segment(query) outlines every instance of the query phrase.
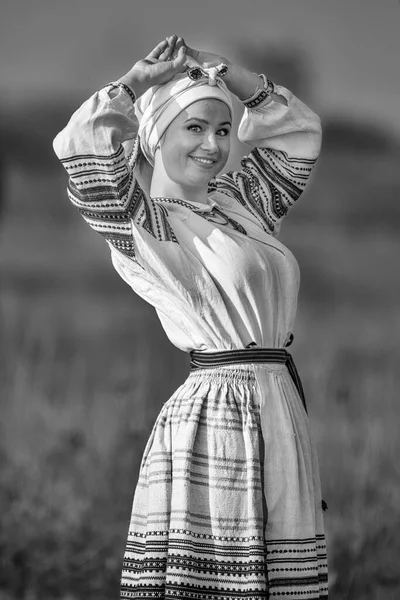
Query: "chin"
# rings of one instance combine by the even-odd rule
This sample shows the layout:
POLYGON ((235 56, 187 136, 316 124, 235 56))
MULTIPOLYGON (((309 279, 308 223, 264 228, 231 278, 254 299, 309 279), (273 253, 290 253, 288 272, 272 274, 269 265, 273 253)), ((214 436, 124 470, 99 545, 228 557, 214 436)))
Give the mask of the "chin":
POLYGON ((197 169, 195 171, 191 170, 192 179, 193 181, 197 180, 199 182, 207 182, 217 176, 221 171, 223 167, 218 166, 212 169, 207 169, 203 170, 197 169))
POLYGON ((200 178, 187 178, 185 182, 182 182, 183 185, 188 185, 194 188, 199 188, 208 186, 209 181, 215 177, 211 172, 208 176, 204 176, 200 178))

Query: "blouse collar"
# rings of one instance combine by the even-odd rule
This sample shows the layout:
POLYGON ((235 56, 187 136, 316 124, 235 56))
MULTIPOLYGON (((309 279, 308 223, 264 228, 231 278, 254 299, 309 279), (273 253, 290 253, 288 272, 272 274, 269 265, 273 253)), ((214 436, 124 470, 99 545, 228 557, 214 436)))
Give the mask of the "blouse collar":
POLYGON ((207 197, 207 204, 191 201, 183 200, 179 198, 165 197, 152 197, 153 202, 167 202, 179 204, 196 211, 207 212, 211 212, 214 208, 219 206, 217 202, 209 197, 207 197))

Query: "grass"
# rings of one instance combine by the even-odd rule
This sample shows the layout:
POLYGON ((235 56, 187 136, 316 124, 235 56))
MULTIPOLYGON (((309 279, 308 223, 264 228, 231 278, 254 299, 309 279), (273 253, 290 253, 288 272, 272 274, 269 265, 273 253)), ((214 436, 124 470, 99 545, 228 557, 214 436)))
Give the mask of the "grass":
MULTIPOLYGON (((150 316, 127 324, 125 314, 105 328, 113 299, 96 306, 100 332, 79 337, 74 330, 74 313, 57 318, 57 303, 54 299, 47 305, 41 296, 29 300, 29 312, 17 298, 2 301, 2 339, 6 341, 1 359, 2 403, 1 449, 2 476, 1 589, 13 599, 36 600, 118 597, 118 582, 132 496, 144 446, 161 405, 186 374, 185 356, 178 352, 178 368, 163 347, 158 351, 166 358, 156 379, 150 368, 150 357, 132 339, 146 340, 154 353, 160 332, 150 316)), ((399 495, 400 489, 398 420, 400 411, 397 400, 400 378, 395 339, 378 339, 379 327, 367 325, 366 317, 343 310, 317 322, 311 313, 300 313, 294 353, 305 383, 314 436, 319 452, 324 495, 329 507, 326 517, 332 594, 334 599, 390 600, 400 594, 400 579, 395 557, 400 555, 400 543, 395 533, 400 523, 399 495)), ((88 310, 90 299, 82 297, 79 312, 88 310)), ((128 302, 128 295, 119 298, 119 303, 128 302)))
POLYGON ((17 311, 19 318, 3 302, 2 309, 3 338, 7 341, 2 359, 2 467, 2 588, 14 593, 16 598, 110 597, 112 588, 117 598, 117 578, 132 490, 132 478, 127 474, 137 470, 144 439, 143 427, 148 428, 140 405, 146 392, 141 383, 148 381, 143 355, 137 354, 134 371, 129 364, 135 356, 114 351, 107 369, 104 353, 95 351, 97 340, 82 341, 68 335, 70 328, 67 322, 53 320, 44 309, 42 298, 30 303, 29 312, 17 311), (140 371, 144 378, 134 377, 140 371))
MULTIPOLYGON (((108 600, 119 596, 119 579, 133 493, 144 448, 160 408, 188 373, 189 357, 173 347, 164 334, 152 308, 134 295, 112 270, 104 241, 88 230, 78 216, 64 220, 51 205, 29 214, 29 227, 20 221, 21 199, 8 214, 0 242, 0 407, 1 522, 0 537, 0 600, 108 600)), ((305 386, 313 434, 319 455, 324 497, 330 508, 325 514, 330 576, 330 597, 334 600, 397 600, 400 596, 400 573, 398 569, 400 517, 400 438, 398 434, 400 374, 399 319, 397 308, 400 286, 392 271, 392 257, 399 253, 398 237, 377 229, 351 232, 336 221, 333 226, 301 222, 301 211, 286 222, 281 236, 299 260, 302 274, 300 301, 292 351, 305 386)), ((23 181, 16 178, 12 194, 22 197, 23 181)))
MULTIPOLYGON (((399 410, 398 397, 400 378, 398 367, 400 354, 393 341, 381 339, 381 346, 367 343, 372 334, 367 325, 361 335, 354 339, 352 347, 340 337, 340 324, 333 318, 329 339, 334 340, 333 347, 321 356, 316 345, 315 357, 304 370, 308 376, 308 388, 319 452, 324 493, 329 505, 326 521, 330 563, 331 587, 333 598, 395 600, 400 594, 400 574, 398 568, 400 544, 396 534, 400 524, 400 513, 398 502, 400 487, 400 470, 397 459, 400 448, 398 429, 399 410)), ((362 322, 354 318, 353 328, 348 329, 350 334, 355 334, 362 322)))

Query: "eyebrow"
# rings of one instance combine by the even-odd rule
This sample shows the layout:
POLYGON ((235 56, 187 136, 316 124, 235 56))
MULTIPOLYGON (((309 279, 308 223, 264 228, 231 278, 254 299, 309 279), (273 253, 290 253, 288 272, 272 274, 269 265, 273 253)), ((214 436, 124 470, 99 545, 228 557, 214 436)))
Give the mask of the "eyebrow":
MULTIPOLYGON (((191 120, 196 120, 208 125, 210 123, 206 120, 201 118, 195 117, 191 117, 187 119, 186 118, 185 123, 191 120)), ((231 123, 230 121, 226 121, 219 124, 219 126, 220 126, 227 125, 225 124, 231 125, 231 123)))

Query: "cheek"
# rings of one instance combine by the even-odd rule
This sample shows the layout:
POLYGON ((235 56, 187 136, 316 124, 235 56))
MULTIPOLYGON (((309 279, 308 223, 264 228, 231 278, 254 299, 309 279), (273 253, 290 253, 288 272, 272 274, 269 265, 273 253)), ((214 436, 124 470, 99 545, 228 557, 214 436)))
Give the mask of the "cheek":
POLYGON ((193 149, 193 142, 187 139, 181 134, 177 133, 174 139, 170 139, 168 144, 165 148, 166 152, 165 153, 167 156, 170 164, 181 162, 186 159, 188 154, 190 154, 193 149))
POLYGON ((165 170, 169 178, 175 181, 180 181, 186 169, 187 169, 189 160, 187 155, 191 152, 181 140, 174 144, 170 139, 168 145, 165 145, 163 149, 163 161, 165 170))
POLYGON ((224 141, 224 142, 221 146, 221 157, 223 160, 223 166, 225 165, 228 160, 230 152, 230 139, 226 140, 228 141, 224 141))

